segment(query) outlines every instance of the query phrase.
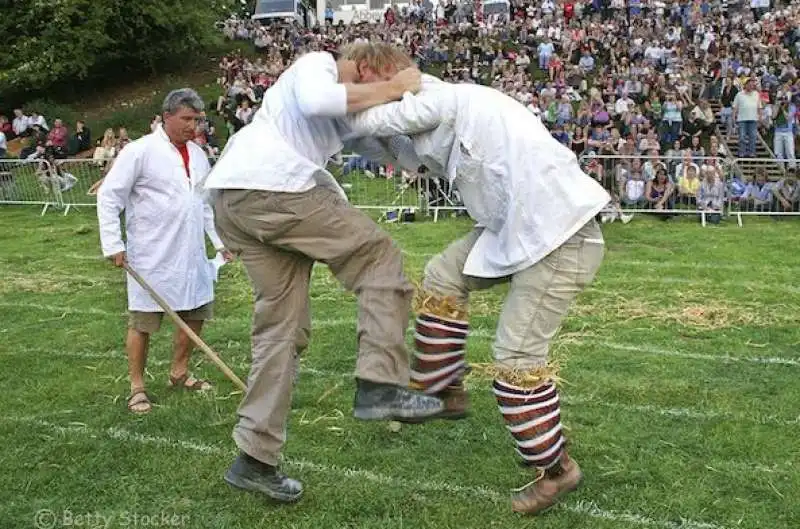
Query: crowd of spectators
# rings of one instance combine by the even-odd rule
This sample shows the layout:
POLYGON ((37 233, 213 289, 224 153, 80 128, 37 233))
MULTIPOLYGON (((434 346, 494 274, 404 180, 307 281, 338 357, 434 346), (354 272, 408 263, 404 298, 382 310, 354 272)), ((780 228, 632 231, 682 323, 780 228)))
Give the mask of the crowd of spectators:
MULTIPOLYGON (((298 55, 315 50, 334 51, 346 43, 362 40, 384 40, 404 46, 423 69, 450 81, 491 85, 519 101, 551 130, 552 136, 579 155, 587 171, 603 183, 620 206, 671 210, 679 204, 717 212, 725 200, 749 208, 798 209, 800 190, 795 177, 795 148, 800 100, 800 5, 764 6, 762 2, 691 0, 513 0, 509 14, 479 15, 472 0, 446 0, 439 4, 416 0, 407 7, 388 7, 379 21, 335 24, 327 11, 325 24, 309 28, 288 24, 263 25, 259 22, 232 18, 221 25, 228 39, 252 42, 257 54, 234 53, 220 59, 220 96, 208 109, 221 115, 227 137, 250 122, 267 88, 298 55), (762 169, 742 172, 732 158, 756 157, 759 134, 785 166, 778 178, 759 183, 772 159, 768 152, 762 169)), ((0 132, 34 134, 38 139, 28 157, 53 145, 53 156, 71 155, 91 143, 90 133, 80 122, 71 133, 55 120, 52 132, 43 117, 31 112, 10 122, 0 115, 0 132), (28 123, 27 132, 18 128, 18 119, 28 123)), ((210 120, 203 120, 196 139, 212 156, 218 153, 223 139, 210 120)), ((95 157, 119 151, 107 130, 95 157)), ((365 168, 373 174, 392 175, 391 168, 371 167, 356 159, 347 168, 365 168)))
POLYGON ((583 159, 588 172, 603 182, 621 206, 671 209, 676 203, 718 212, 726 198, 749 207, 762 207, 752 175, 732 172, 729 157, 756 157, 756 132, 773 145, 774 157, 785 160, 788 170, 782 179, 764 184, 772 191, 770 208, 787 209, 780 190, 790 190, 789 205, 796 211, 800 196, 795 177, 794 145, 797 134, 800 82, 796 68, 800 46, 800 5, 768 9, 733 2, 683 1, 667 2, 644 0, 640 2, 545 0, 538 2, 512 2, 510 16, 476 17, 472 2, 448 2, 427 10, 420 2, 400 9, 388 7, 381 21, 354 24, 330 23, 308 29, 296 26, 267 26, 248 20, 229 20, 223 29, 230 39, 250 40, 261 53, 253 60, 237 54, 222 59, 220 83, 225 93, 216 104, 232 133, 249 122, 265 90, 297 55, 314 50, 331 50, 360 39, 384 40, 403 45, 423 69, 450 81, 487 84, 505 92, 540 117, 556 138, 583 159), (715 113, 712 101, 720 103, 719 117, 715 113), (740 180, 748 191, 736 188, 740 180))

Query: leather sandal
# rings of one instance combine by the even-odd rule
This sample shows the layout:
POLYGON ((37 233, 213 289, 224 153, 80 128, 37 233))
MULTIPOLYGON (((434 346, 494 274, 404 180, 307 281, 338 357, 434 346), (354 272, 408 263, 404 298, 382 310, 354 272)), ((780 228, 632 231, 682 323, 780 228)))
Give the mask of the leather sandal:
POLYGON ((213 386, 208 381, 196 378, 188 373, 185 373, 179 377, 169 376, 169 386, 178 389, 184 389, 190 391, 203 391, 211 389, 213 386))
POLYGON ((138 388, 133 390, 127 401, 128 410, 133 413, 141 415, 149 413, 152 408, 152 404, 144 389, 145 388, 138 388))

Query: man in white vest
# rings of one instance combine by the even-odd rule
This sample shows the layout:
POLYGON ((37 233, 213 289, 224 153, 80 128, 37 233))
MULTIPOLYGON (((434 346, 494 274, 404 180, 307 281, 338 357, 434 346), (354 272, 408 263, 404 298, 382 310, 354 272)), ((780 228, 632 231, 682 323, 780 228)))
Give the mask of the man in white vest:
POLYGON ((470 292, 504 283, 511 284, 497 326, 494 348, 493 388, 498 405, 524 463, 538 470, 541 478, 512 497, 512 509, 525 513, 536 513, 554 504, 561 495, 576 488, 583 477, 578 464, 566 454, 554 368, 548 362, 549 346, 576 296, 592 281, 604 257, 604 240, 595 217, 610 201, 610 195, 581 169, 575 155, 551 136, 540 120, 513 99, 496 90, 477 85, 447 83, 424 75, 421 90, 415 95, 408 92, 401 101, 386 104, 349 116, 350 140, 361 137, 386 138, 399 163, 412 171, 424 166, 432 174, 446 178, 459 192, 466 209, 478 225, 465 237, 452 243, 426 265, 415 332, 416 354, 412 363, 411 386, 441 398, 447 406, 441 416, 454 419, 466 416, 469 406, 462 380, 466 370, 465 346, 469 330, 468 303, 470 292))
MULTIPOLYGON (((186 322, 198 336, 204 321, 212 318, 214 270, 206 255, 205 238, 206 234, 217 251, 222 252, 227 261, 232 258, 215 231, 212 209, 203 198, 199 185, 211 169, 204 150, 192 141, 204 104, 196 92, 190 89, 179 89, 168 94, 163 105, 163 123, 150 134, 130 143, 119 153, 98 192, 97 205, 102 254, 120 268, 127 262, 186 322), (119 216, 124 209, 126 240, 122 239, 119 216)), ((159 330, 163 317, 163 310, 133 278, 127 275, 128 308, 130 312, 126 342, 131 390, 127 408, 134 413, 148 413, 152 404, 145 390, 144 372, 150 336, 159 330)), ((190 390, 211 389, 209 382, 195 378, 188 370, 192 344, 187 334, 176 328, 173 357, 168 383, 172 387, 190 390)))

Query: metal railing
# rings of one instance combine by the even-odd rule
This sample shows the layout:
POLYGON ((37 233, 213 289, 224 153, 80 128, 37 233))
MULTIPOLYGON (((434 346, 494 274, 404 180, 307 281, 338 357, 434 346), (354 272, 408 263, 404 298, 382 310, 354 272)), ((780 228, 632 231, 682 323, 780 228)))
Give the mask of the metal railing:
MULTIPOLYGON (((709 221, 715 223, 722 217, 734 216, 741 227, 745 216, 800 216, 800 188, 791 175, 768 174, 767 167, 774 166, 775 160, 708 157, 681 158, 607 155, 584 155, 579 159, 585 172, 599 181, 611 193, 612 201, 601 216, 607 220, 628 219, 631 212, 665 217, 696 215, 703 224, 709 221), (663 186, 654 178, 660 170, 664 171, 663 186)), ((426 178, 368 162, 356 155, 347 155, 331 168, 354 206, 361 209, 379 211, 383 219, 389 221, 401 219, 405 212, 432 216, 437 222, 442 212, 466 212, 456 190, 451 188, 444 179, 426 178)), ((42 206, 42 216, 49 210, 60 210, 65 215, 75 207, 96 207, 96 197, 92 190, 103 177, 104 161, 91 159, 33 160, 1 159, 0 164, 0 204, 25 204, 42 206)))
MULTIPOLYGON (((104 175, 104 169, 111 160, 83 159, 29 160, 0 159, 0 204, 43 205, 42 215, 51 208, 61 210, 65 216, 74 207, 96 207, 96 187, 104 175)), ((382 211, 383 216, 390 220, 398 217, 405 211, 424 210, 422 199, 424 194, 422 182, 414 176, 394 168, 368 162, 356 155, 344 155, 339 162, 331 167, 333 173, 339 181, 354 206, 361 209, 382 211)))
POLYGON ((71 190, 75 182, 69 175, 60 174, 55 171, 50 163, 44 160, 32 160, 0 159, 0 204, 14 204, 42 206, 41 216, 45 214, 50 208, 63 209, 63 196, 71 190))
POLYGON ((800 216, 800 187, 791 175, 772 175, 767 169, 774 166, 776 161, 768 159, 747 159, 727 157, 689 157, 597 155, 588 154, 581 157, 580 162, 586 173, 597 179, 612 196, 612 201, 604 213, 606 221, 619 218, 626 222, 632 213, 652 214, 666 219, 680 215, 695 215, 705 225, 707 220, 716 223, 721 217, 736 216, 739 226, 743 225, 742 216, 800 216), (665 175, 656 179, 660 171, 665 175))

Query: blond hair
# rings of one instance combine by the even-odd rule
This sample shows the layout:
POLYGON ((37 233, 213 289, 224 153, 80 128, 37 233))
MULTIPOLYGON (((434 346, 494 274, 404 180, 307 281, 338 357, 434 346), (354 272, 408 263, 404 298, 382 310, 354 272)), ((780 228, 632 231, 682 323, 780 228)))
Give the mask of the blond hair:
POLYGON ((340 53, 340 58, 353 61, 357 63, 365 62, 367 67, 377 72, 381 72, 391 67, 395 67, 399 69, 403 69, 413 65, 412 59, 400 48, 396 46, 381 42, 351 43, 341 48, 340 53))

